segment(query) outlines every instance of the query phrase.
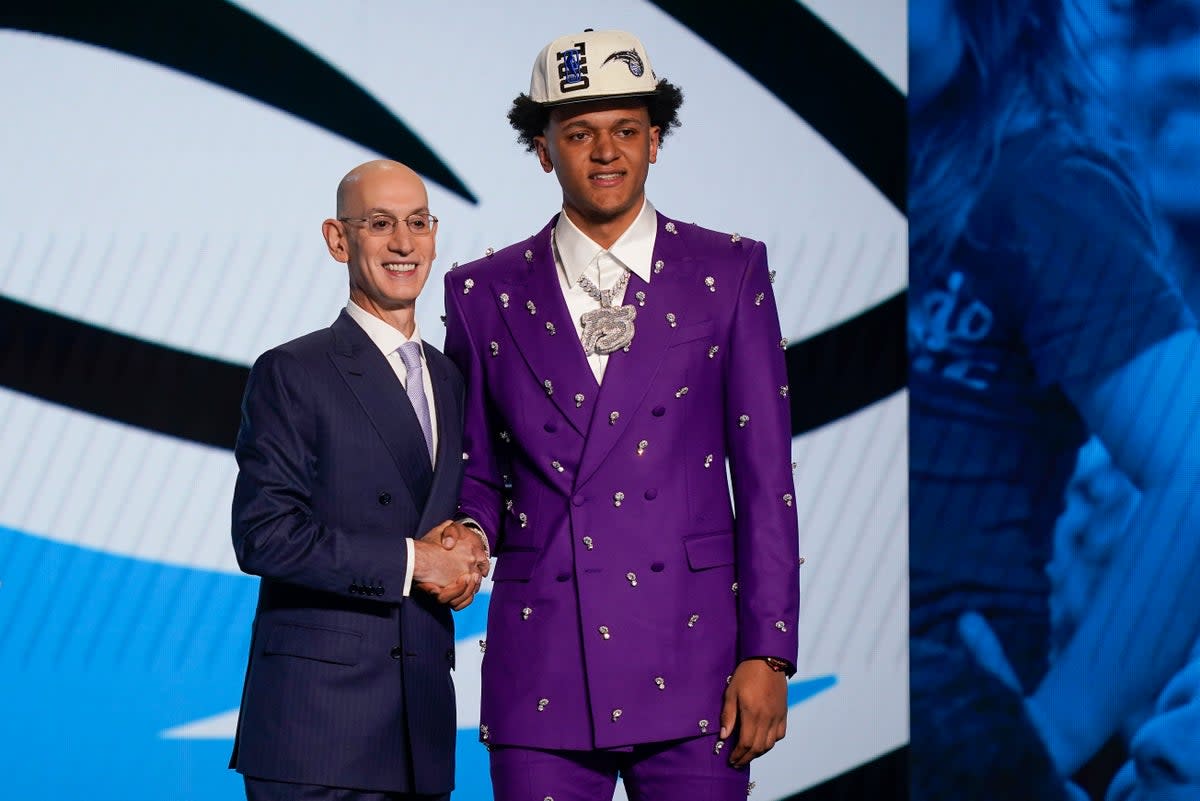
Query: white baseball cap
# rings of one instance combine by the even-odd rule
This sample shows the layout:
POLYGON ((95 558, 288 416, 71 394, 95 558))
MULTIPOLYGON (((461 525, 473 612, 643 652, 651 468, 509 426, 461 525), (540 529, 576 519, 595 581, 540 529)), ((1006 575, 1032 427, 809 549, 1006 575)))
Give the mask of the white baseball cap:
POLYGON ((549 43, 538 55, 532 69, 529 96, 534 102, 547 106, 612 98, 655 95, 657 82, 643 44, 632 34, 619 30, 596 31, 587 29, 581 33, 562 36, 549 43))

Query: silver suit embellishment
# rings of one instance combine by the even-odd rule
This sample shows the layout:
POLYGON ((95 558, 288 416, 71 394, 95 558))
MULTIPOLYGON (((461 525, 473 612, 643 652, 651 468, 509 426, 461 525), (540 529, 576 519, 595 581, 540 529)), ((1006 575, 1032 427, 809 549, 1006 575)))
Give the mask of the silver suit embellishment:
POLYGON ((741 241, 741 235, 735 232, 731 236, 731 243, 735 244, 741 241))
POLYGON ((700 614, 692 614, 689 618, 687 625, 689 628, 693 628, 700 618, 700 614))
POLYGON ((564 468, 560 461, 554 460, 551 465, 557 472, 564 472, 564 468))
POLYGON ((786 625, 784 621, 780 620, 775 622, 775 628, 782 632, 786 633, 787 629, 786 625))
POLYGON ((661 273, 665 265, 662 260, 656 260, 653 266, 653 272, 656 274, 661 273))
POLYGON ((704 468, 710 468, 713 461, 714 455, 712 454, 706 454, 704 461, 704 468))
POLYGON ((701 733, 707 734, 708 730, 709 722, 706 718, 699 721, 699 726, 701 733))
POLYGON ((537 704, 537 709, 539 712, 544 711, 545 707, 549 704, 549 699, 545 698, 540 698, 537 704))
POLYGON ((769 272, 769 281, 772 285, 775 283, 776 271, 771 269, 769 272))
POLYGON ((787 493, 782 496, 782 499, 787 507, 792 507, 793 503, 793 497, 791 493, 787 493))
POLYGON ((470 277, 464 281, 463 288, 463 295, 469 294, 470 290, 474 287, 475 283, 470 277))
POLYGON ((518 518, 520 523, 520 527, 523 528, 527 527, 528 522, 528 518, 526 513, 522 512, 523 513, 519 513, 518 518))
POLYGON ((675 392, 675 396, 678 400, 688 394, 689 390, 688 386, 684 386, 675 392))
POLYGON ((580 408, 583 404, 585 400, 585 396, 581 393, 576 393, 574 398, 577 408, 580 408))
POLYGON ((620 507, 625 498, 624 492, 619 491, 614 494, 613 498, 615 507, 620 507))
POLYGON ((789 391, 789 385, 781 385, 779 389, 779 393, 781 397, 787 398, 789 391))
POLYGON ((639 306, 644 306, 646 297, 645 292, 640 290, 635 293, 635 297, 637 301, 639 306))
POLYGON ((531 299, 525 304, 527 309, 531 315, 536 315, 536 306, 531 299))
POLYGON ((704 284, 711 292, 715 292, 715 279, 711 276, 707 276, 704 280, 704 284))
POLYGON ((788 338, 784 337, 785 338, 781 338, 779 345, 781 349, 786 349, 788 344, 788 338))
POLYGON ((479 639, 478 642, 480 649, 481 653, 486 653, 486 639, 479 639))
POLYGON ((738 592, 739 587, 738 582, 735 581, 731 586, 731 591, 735 594, 739 593, 738 592))
POLYGON ((638 456, 643 455, 648 446, 648 441, 643 439, 638 443, 636 451, 638 456))
POLYGON ((490 341, 489 346, 491 351, 491 355, 494 357, 498 355, 499 351, 499 344, 495 341, 490 341))
POLYGON ((602 639, 606 640, 610 639, 610 631, 608 627, 603 625, 598 628, 598 630, 601 635, 602 639))
POLYGON ((623 712, 620 708, 614 709, 611 716, 613 721, 615 722, 622 716, 623 712))
POLYGON ((530 607, 526 607, 521 610, 522 619, 526 620, 531 616, 532 610, 530 607))
POLYGON ((632 587, 637 587, 638 584, 636 575, 633 571, 626 573, 626 578, 630 583, 632 587))
POLYGON ((533 254, 532 250, 527 249, 524 254, 525 259, 527 262, 531 262, 533 258, 533 254))
POLYGON ((708 352, 708 356, 711 360, 719 351, 719 345, 714 345, 709 348, 708 352))
POLYGON ((719 754, 724 747, 725 741, 719 739, 714 746, 714 754, 719 754))
POLYGON ((489 258, 493 256, 495 251, 492 247, 488 247, 485 251, 485 256, 489 258))
POLYGON ((594 540, 589 536, 583 536, 582 540, 587 550, 593 550, 594 546, 594 540))
POLYGON ((658 689, 663 690, 665 689, 665 681, 663 677, 655 677, 654 682, 658 688, 658 689))
POLYGON ((609 414, 609 421, 610 425, 615 425, 620 416, 619 411, 614 411, 609 414))
POLYGON ((677 234, 677 229, 673 222, 667 222, 665 225, 665 229, 668 233, 673 234, 677 234))
POLYGON ((502 292, 499 297, 504 308, 508 308, 510 299, 510 296, 506 293, 502 292))
POLYGON ((548 396, 553 394, 553 390, 552 381, 547 379, 543 381, 543 386, 548 396))
POLYGON ((677 323, 677 319, 675 313, 666 313, 666 319, 668 323, 672 328, 676 327, 677 323))
POLYGON ((553 323, 549 321, 545 323, 545 327, 551 336, 554 336, 556 333, 556 328, 553 323))
POLYGON ((755 297, 754 304, 759 307, 765 298, 765 293, 759 292, 755 297))
POLYGON ((738 421, 738 425, 743 428, 747 425, 750 420, 749 415, 744 414, 739 416, 738 421))

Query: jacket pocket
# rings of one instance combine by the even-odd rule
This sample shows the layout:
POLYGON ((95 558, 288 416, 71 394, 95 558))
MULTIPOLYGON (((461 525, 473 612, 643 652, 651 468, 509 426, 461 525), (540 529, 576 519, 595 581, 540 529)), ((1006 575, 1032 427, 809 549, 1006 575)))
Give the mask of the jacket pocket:
POLYGON ((354 665, 358 663, 362 640, 362 635, 356 632, 291 624, 277 624, 271 630, 264 649, 264 655, 284 655, 343 665, 354 665))
POLYGON ((672 347, 697 340, 702 338, 707 339, 711 339, 715 330, 715 323, 711 320, 707 320, 699 323, 681 327, 676 330, 675 335, 670 342, 669 347, 672 347))
POLYGON ((734 560, 734 551, 733 534, 729 531, 715 532, 690 536, 684 539, 684 545, 689 565, 692 570, 701 570, 714 567, 733 564, 734 560))
POLYGON ((502 550, 498 555, 495 570, 492 576, 493 581, 526 581, 530 579, 541 553, 539 550, 525 549, 502 550))

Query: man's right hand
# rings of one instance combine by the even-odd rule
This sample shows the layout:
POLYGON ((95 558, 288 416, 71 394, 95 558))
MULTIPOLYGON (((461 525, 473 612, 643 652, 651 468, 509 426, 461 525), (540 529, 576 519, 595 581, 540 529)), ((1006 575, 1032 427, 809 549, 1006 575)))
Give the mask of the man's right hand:
POLYGON ((458 612, 470 604, 489 568, 489 564, 482 550, 478 536, 457 522, 445 521, 414 542, 414 563, 413 582, 416 587, 458 612))

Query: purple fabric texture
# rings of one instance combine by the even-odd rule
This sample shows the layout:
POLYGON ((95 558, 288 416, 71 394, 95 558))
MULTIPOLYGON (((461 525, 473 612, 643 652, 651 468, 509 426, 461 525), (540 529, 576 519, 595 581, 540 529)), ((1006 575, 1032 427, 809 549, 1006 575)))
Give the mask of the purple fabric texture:
POLYGON ((447 274, 447 351, 467 378, 464 447, 467 457, 461 511, 481 523, 497 556, 482 679, 481 739, 488 744, 585 751, 715 734, 725 685, 740 658, 768 655, 797 660, 798 536, 790 458, 789 393, 780 327, 763 244, 659 217, 650 282, 631 276, 624 298, 637 309, 636 333, 629 350, 612 353, 601 386, 593 379, 559 287, 549 239, 554 220, 535 236, 447 274), (733 481, 732 503, 725 468, 727 458, 733 481))

